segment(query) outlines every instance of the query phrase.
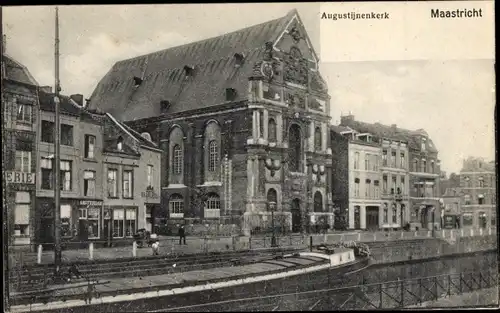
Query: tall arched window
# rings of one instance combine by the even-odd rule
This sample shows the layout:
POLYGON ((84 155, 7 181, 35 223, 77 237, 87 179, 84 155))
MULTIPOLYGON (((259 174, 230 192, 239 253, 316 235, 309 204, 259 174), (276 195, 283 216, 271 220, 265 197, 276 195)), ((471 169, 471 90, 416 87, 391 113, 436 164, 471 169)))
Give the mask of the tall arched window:
POLYGON ((179 126, 174 126, 171 131, 169 137, 169 165, 167 168, 170 174, 168 180, 170 184, 183 184, 184 162, 184 134, 182 130, 179 126))
POLYGON ((208 169, 210 172, 214 172, 219 164, 219 160, 218 147, 217 143, 215 140, 211 140, 209 144, 209 160, 208 169))
POLYGON ((178 194, 173 194, 170 198, 169 203, 169 207, 170 215, 175 217, 176 216, 184 215, 184 200, 182 196, 178 194))
MULTIPOLYGON (((268 205, 270 202, 274 202, 277 207, 277 193, 275 189, 271 188, 270 188, 267 193, 267 197, 268 205)), ((268 210, 270 209, 269 205, 267 206, 268 210)))
POLYGON ((220 206, 221 208, 220 202, 220 198, 218 194, 214 193, 210 193, 207 200, 205 204, 204 217, 207 218, 219 218, 220 216, 220 206))
POLYGON ((219 122, 212 120, 206 124, 204 135, 204 149, 203 153, 204 175, 204 182, 221 182, 221 168, 220 164, 221 160, 221 131, 219 122))
POLYGON ((268 122, 268 141, 271 142, 277 142, 277 125, 274 119, 272 117, 268 122))
POLYGON ((173 149, 173 173, 176 174, 180 174, 182 173, 183 165, 183 154, 180 145, 175 145, 173 149))
POLYGON ((422 160, 421 167, 421 172, 428 172, 426 171, 426 167, 427 165, 426 160, 422 160))
POLYGON ((320 127, 316 127, 315 129, 314 136, 314 141, 315 151, 321 151, 322 141, 322 136, 320 127))
POLYGON ((323 210, 323 198, 321 192, 317 191, 316 192, 314 195, 314 212, 322 212, 323 210))
POLYGON ((299 126, 294 124, 290 127, 289 134, 289 167, 290 171, 297 172, 301 172, 302 162, 302 141, 301 130, 299 126))

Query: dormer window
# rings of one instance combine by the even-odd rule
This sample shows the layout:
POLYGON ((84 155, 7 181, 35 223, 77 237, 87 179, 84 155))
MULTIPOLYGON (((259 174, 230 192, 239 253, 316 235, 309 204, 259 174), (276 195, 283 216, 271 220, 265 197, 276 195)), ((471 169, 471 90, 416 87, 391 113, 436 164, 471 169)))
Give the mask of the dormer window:
POLYGON ((142 82, 143 81, 142 78, 136 76, 135 75, 133 79, 134 81, 134 87, 138 87, 142 82))
POLYGON ((186 78, 190 77, 194 75, 194 68, 193 66, 185 65, 184 68, 185 76, 186 78))
POLYGON ((236 53, 234 54, 235 62, 235 66, 237 67, 241 67, 239 66, 243 65, 245 57, 244 54, 240 53, 236 53))
POLYGON ((123 151, 123 138, 121 137, 119 137, 117 143, 117 150, 119 151, 123 151))
POLYGON ((425 151, 426 147, 426 138, 422 138, 421 141, 421 150, 424 151, 425 151))
POLYGON ((226 88, 225 93, 226 101, 231 101, 235 100, 237 94, 235 89, 233 88, 226 88))
POLYGON ((171 104, 170 101, 166 100, 162 100, 161 102, 160 100, 161 112, 162 113, 166 113, 170 107, 171 104))

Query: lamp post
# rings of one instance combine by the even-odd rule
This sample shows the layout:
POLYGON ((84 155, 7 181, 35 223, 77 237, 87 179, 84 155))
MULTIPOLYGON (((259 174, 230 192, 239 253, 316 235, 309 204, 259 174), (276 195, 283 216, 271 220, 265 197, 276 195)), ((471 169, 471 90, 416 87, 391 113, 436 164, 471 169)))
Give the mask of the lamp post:
POLYGON ((272 221, 272 232, 271 245, 272 247, 276 247, 277 246, 275 234, 275 226, 274 215, 274 211, 276 207, 276 202, 272 201, 269 201, 268 205, 271 212, 272 221))
POLYGON ((433 206, 431 210, 432 218, 432 237, 435 237, 435 223, 434 225, 435 221, 435 207, 433 206))

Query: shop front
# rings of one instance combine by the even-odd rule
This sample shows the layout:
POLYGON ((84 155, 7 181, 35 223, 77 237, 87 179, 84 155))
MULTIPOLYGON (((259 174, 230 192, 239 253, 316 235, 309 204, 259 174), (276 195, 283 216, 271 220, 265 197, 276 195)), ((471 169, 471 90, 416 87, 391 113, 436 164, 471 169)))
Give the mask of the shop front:
POLYGON ((9 222, 4 224, 9 226, 9 234, 11 239, 8 243, 17 247, 24 246, 28 247, 34 240, 34 228, 33 221, 35 198, 35 184, 35 174, 10 171, 6 171, 6 199, 7 217, 9 222))
POLYGON ((98 241, 102 239, 102 222, 103 200, 80 200, 78 203, 78 241, 82 242, 93 241, 98 241))
POLYGON ((107 246, 114 245, 130 241, 138 229, 138 206, 118 206, 120 205, 113 206, 104 206, 103 227, 103 238, 107 246))
MULTIPOLYGON (((55 204, 53 198, 37 198, 36 209, 37 224, 36 231, 36 242, 43 245, 45 249, 53 249, 54 239, 54 222, 55 204)), ((61 218, 61 238, 63 242, 74 241, 79 241, 77 222, 79 201, 74 199, 66 199, 62 198, 60 202, 61 218)))

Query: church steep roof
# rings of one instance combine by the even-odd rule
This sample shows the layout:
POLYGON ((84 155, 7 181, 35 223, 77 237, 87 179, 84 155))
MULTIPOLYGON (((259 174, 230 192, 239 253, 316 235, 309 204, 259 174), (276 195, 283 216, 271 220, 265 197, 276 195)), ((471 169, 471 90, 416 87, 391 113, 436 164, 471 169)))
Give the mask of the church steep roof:
POLYGON ((91 96, 90 108, 98 108, 112 114, 121 120, 128 121, 161 115, 161 101, 170 102, 168 113, 175 113, 203 108, 226 103, 226 87, 236 90, 236 96, 231 102, 242 101, 248 97, 248 79, 251 75, 256 61, 262 59, 266 42, 275 42, 288 24, 297 15, 297 10, 293 10, 283 17, 219 36, 167 49, 130 59, 117 62, 98 84, 91 96), (244 55, 243 64, 236 66, 235 54, 244 55), (186 77, 186 66, 194 75, 186 77), (134 77, 140 78, 139 85, 134 77))

